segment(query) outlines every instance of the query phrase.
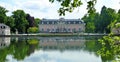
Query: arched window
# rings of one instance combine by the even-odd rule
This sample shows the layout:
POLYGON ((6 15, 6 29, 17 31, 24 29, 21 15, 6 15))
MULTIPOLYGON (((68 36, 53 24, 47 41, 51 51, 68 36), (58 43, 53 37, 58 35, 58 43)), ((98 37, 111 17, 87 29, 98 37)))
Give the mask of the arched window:
POLYGON ((67 31, 66 28, 63 28, 63 32, 66 32, 67 31))
POLYGON ((52 29, 52 32, 54 32, 54 29, 52 29))
POLYGON ((59 29, 57 27, 56 32, 59 32, 59 29))
POLYGON ((72 32, 76 32, 76 29, 74 28, 73 27, 72 32))
POLYGON ((68 32, 72 31, 70 30, 72 29, 68 28, 68 32))
POLYGON ((50 29, 48 27, 47 32, 50 32, 50 29))
POLYGON ((79 28, 79 32, 81 32, 81 28, 79 28))
POLYGON ((43 27, 41 31, 43 32, 44 31, 43 27))

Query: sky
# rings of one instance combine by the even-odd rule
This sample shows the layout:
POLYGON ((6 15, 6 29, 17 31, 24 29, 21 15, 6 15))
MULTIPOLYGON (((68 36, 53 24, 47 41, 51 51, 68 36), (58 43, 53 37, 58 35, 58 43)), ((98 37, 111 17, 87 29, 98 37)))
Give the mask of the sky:
MULTIPOLYGON (((65 16, 59 16, 59 13, 56 11, 59 9, 60 5, 58 2, 52 3, 49 2, 49 0, 0 0, 0 6, 1 6, 7 9, 8 10, 10 11, 6 14, 9 16, 12 15, 12 12, 19 9, 22 10, 26 11, 25 12, 25 13, 29 13, 30 15, 35 17, 36 18, 40 18, 40 19, 44 18, 49 19, 57 19, 63 17, 69 19, 75 19, 82 18, 87 12, 86 7, 87 9, 87 3, 85 2, 90 0, 82 0, 83 4, 84 5, 82 5, 78 8, 77 8, 71 13, 67 12, 65 16)), ((120 8, 120 0, 97 0, 97 5, 96 3, 95 7, 98 13, 99 11, 100 13, 100 11, 103 6, 107 6, 106 7, 115 9, 117 12, 120 8)))

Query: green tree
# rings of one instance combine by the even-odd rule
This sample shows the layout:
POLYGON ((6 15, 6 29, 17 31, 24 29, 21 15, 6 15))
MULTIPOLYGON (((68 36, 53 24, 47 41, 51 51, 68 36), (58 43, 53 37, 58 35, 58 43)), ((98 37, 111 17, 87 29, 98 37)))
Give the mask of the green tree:
POLYGON ((9 11, 4 8, 0 6, 0 23, 5 23, 7 19, 6 13, 9 11))
MULTIPOLYGON (((59 15, 65 15, 65 13, 66 11, 71 12, 76 8, 80 7, 83 3, 81 0, 48 0, 53 3, 54 1, 58 1, 59 2, 61 6, 58 11, 59 13, 59 15)), ((95 8, 94 7, 97 1, 98 0, 89 0, 88 2, 87 0, 87 5, 88 13, 90 14, 95 12, 95 8)))
POLYGON ((118 15, 117 19, 117 22, 120 22, 120 8, 117 14, 118 15))
POLYGON ((11 17, 7 17, 7 20, 5 24, 9 26, 10 27, 12 32, 15 32, 15 27, 14 18, 10 16, 11 17))
POLYGON ((37 18, 35 20, 35 26, 38 27, 38 25, 40 20, 41 19, 37 18))
POLYGON ((95 25, 95 17, 97 13, 93 13, 93 14, 86 15, 81 19, 86 23, 86 27, 85 31, 88 33, 94 33, 96 28, 95 25))
POLYGON ((100 21, 97 23, 100 23, 101 27, 100 26, 100 30, 103 34, 103 32, 110 33, 110 28, 108 28, 109 24, 110 24, 116 20, 117 18, 117 14, 115 10, 110 8, 105 8, 107 7, 103 6, 101 12, 100 17, 100 21))
POLYGON ((18 10, 14 11, 12 16, 15 20, 15 26, 19 33, 23 33, 27 32, 27 30, 26 26, 28 26, 28 21, 26 19, 26 15, 24 11, 22 10, 18 10))
POLYGON ((86 25, 86 32, 90 32, 103 33, 110 33, 111 27, 111 25, 113 25, 117 22, 118 22, 120 18, 118 17, 120 16, 118 11, 118 15, 114 9, 105 7, 104 5, 101 10, 101 13, 100 14, 95 12, 90 14, 85 15, 82 19, 85 21, 86 25))

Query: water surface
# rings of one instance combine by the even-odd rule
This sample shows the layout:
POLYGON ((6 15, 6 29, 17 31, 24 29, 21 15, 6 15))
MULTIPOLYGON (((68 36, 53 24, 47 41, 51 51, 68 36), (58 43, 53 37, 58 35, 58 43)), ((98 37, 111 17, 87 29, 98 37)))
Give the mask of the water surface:
POLYGON ((97 52, 101 47, 101 46, 97 40, 101 38, 102 37, 97 37, 91 36, 93 37, 10 37, 12 38, 6 37, 1 37, 0 40, 0 62, 101 62, 105 60, 101 57, 101 56, 97 54, 97 52))

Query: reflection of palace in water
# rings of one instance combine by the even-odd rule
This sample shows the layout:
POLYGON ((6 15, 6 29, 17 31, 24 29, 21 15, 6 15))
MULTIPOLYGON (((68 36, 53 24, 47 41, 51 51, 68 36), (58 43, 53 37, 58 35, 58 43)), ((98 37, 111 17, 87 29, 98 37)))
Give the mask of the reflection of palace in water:
POLYGON ((83 38, 67 37, 52 37, 54 38, 50 37, 52 38, 42 38, 40 39, 40 43, 39 44, 41 48, 46 49, 79 49, 85 46, 84 43, 85 43, 85 39, 83 38))
POLYGON ((0 37, 0 48, 3 48, 10 45, 10 37, 0 37))

